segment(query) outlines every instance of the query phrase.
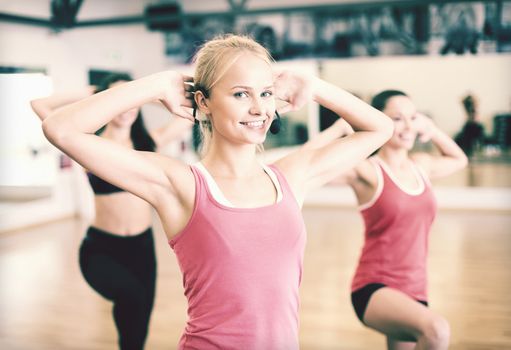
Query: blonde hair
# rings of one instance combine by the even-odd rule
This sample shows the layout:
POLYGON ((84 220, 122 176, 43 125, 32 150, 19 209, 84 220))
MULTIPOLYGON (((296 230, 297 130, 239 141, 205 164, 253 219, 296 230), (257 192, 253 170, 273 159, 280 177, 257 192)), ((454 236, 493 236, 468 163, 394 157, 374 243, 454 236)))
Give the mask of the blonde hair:
MULTIPOLYGON (((196 65, 194 77, 194 83, 196 91, 200 90, 208 97, 211 90, 220 79, 224 76, 231 66, 242 54, 247 53, 255 55, 270 64, 274 61, 270 54, 265 48, 250 37, 231 34, 218 36, 207 42, 201 47, 194 57, 194 61, 196 65)), ((201 143, 200 152, 202 155, 206 152, 212 136, 212 128, 211 123, 208 118, 200 118, 200 125, 201 143)))

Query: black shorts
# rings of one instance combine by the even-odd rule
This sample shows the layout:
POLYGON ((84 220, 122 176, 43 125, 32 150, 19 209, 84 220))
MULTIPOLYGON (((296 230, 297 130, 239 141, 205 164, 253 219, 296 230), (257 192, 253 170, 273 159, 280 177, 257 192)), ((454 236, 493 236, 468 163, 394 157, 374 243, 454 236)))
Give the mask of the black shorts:
MULTIPOLYGON (((363 320, 366 309, 370 299, 373 293, 382 288, 387 287, 385 284, 377 283, 370 283, 359 289, 351 293, 351 298, 353 306, 357 316, 362 323, 365 321, 363 320)), ((429 306, 427 301, 418 300, 416 301, 426 306, 429 306)))

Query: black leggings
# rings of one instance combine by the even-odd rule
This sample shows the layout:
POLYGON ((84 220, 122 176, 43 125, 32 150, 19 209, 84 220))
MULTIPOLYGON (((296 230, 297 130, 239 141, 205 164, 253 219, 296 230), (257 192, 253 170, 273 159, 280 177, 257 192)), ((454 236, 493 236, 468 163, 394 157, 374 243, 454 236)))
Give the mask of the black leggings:
POLYGON ((155 291, 156 273, 156 262, 152 229, 150 227, 142 233, 134 236, 118 236, 90 226, 80 248, 80 267, 83 275, 90 286, 102 296, 113 302, 113 317, 119 334, 119 345, 121 350, 143 350, 148 330, 149 320, 153 305, 155 291))
MULTIPOLYGON (((382 288, 387 287, 385 284, 377 283, 370 283, 361 288, 356 290, 351 293, 351 298, 353 306, 357 316, 361 322, 365 324, 364 319, 364 315, 368 304, 370 299, 374 292, 382 288)), ((428 301, 418 300, 416 301, 428 307, 428 301)))

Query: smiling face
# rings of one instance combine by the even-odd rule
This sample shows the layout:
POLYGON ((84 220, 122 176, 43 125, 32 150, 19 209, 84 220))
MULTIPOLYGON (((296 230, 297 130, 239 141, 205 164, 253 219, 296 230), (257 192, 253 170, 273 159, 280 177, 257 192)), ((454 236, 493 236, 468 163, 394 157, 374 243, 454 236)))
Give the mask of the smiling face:
POLYGON ((264 141, 275 111, 275 103, 272 94, 273 77, 271 66, 273 59, 265 48, 249 37, 229 34, 217 37, 205 43, 195 56, 194 61, 196 65, 194 77, 194 84, 196 88, 194 99, 198 107, 202 142, 201 149, 202 156, 207 153, 211 143, 226 142, 233 144, 260 144, 264 141))
POLYGON ((275 100, 273 94, 273 75, 271 67, 267 61, 252 53, 246 52, 240 54, 233 62, 225 73, 209 91, 209 97, 205 101, 201 109, 210 118, 213 128, 213 140, 223 139, 233 143, 242 144, 260 144, 264 142, 275 113, 275 100))
POLYGON ((405 96, 393 96, 387 100, 383 113, 390 117, 394 122, 394 133, 391 139, 387 143, 388 146, 392 146, 396 148, 404 148, 408 150, 412 149, 416 138, 418 134, 418 125, 417 111, 415 106, 409 97, 405 96))

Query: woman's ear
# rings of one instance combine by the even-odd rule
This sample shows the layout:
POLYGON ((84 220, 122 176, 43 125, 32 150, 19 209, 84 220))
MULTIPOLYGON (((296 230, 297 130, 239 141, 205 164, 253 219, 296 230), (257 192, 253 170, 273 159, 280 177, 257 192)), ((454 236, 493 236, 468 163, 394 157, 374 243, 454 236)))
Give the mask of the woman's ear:
POLYGON ((201 90, 197 90, 194 95, 194 99, 196 106, 202 113, 206 114, 210 114, 210 111, 207 105, 207 98, 201 90))

